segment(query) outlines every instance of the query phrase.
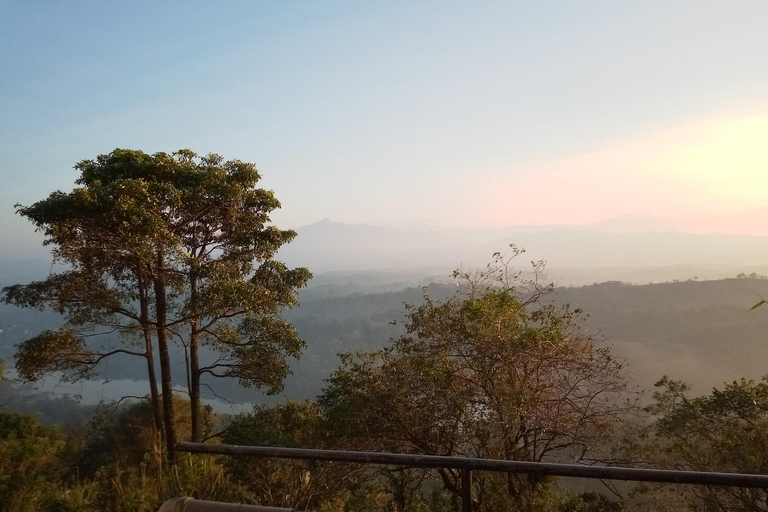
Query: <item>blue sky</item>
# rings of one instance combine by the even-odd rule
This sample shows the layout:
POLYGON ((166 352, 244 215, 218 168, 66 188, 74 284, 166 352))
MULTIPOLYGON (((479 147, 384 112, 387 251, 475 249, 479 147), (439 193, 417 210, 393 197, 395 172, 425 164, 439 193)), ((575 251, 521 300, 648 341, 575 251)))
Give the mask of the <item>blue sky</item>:
POLYGON ((700 216, 768 206, 761 192, 768 183, 768 92, 768 4, 764 2, 659 1, 655 2, 230 2, 30 2, 2 0, 0 6, 0 232, 5 240, 0 258, 21 257, 39 243, 28 224, 13 215, 13 203, 30 204, 57 189, 71 190, 76 175, 72 165, 118 147, 169 152, 182 148, 254 162, 284 206, 275 218, 281 227, 297 227, 327 217, 337 221, 391 223, 416 222, 468 227, 494 225, 592 222, 623 214, 700 216))

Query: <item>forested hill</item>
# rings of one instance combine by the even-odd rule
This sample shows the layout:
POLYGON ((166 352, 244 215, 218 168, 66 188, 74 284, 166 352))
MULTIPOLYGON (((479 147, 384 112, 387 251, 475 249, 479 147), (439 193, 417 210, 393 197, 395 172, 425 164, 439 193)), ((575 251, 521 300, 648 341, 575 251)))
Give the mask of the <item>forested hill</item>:
MULTIPOLYGON (((557 289, 556 301, 584 309, 588 316, 584 328, 613 347, 616 354, 626 360, 639 385, 647 390, 663 374, 692 383, 696 393, 706 393, 714 386, 742 377, 758 379, 768 371, 768 306, 750 312, 750 307, 762 297, 768 297, 768 280, 743 278, 726 280, 673 282, 644 285, 630 285, 613 282, 557 289)), ((308 344, 300 361, 292 363, 293 373, 286 382, 285 394, 268 400, 285 402, 285 397, 299 399, 314 397, 323 386, 323 381, 338 365, 337 352, 374 350, 381 347, 403 332, 403 303, 420 303, 423 291, 419 285, 396 291, 330 297, 311 288, 302 295, 301 306, 284 313, 308 344)), ((14 344, 45 329, 55 328, 61 319, 55 314, 24 310, 4 305, 0 307, 0 357, 11 357, 14 344)), ((103 374, 114 379, 141 378, 144 370, 138 361, 127 360, 102 368, 103 374)), ((266 398, 234 384, 218 382, 213 383, 218 394, 238 402, 262 401, 266 398)), ((457 292, 454 284, 431 284, 428 292, 435 299, 457 292)), ((185 384, 185 376, 180 370, 175 376, 179 385, 185 384)), ((183 362, 183 351, 175 351, 175 357, 183 362)), ((342 287, 334 289, 335 294, 342 292, 342 287)))
MULTIPOLYGON (((768 372, 768 307, 750 311, 751 306, 763 297, 768 297, 768 280, 744 278, 712 281, 691 281, 638 285, 610 282, 557 289, 556 301, 580 308, 589 315, 585 322, 585 329, 614 348, 615 353, 626 360, 641 387, 648 389, 664 374, 690 382, 696 392, 708 392, 711 387, 742 377, 757 379, 768 372)), ((294 365, 294 374, 288 381, 288 394, 300 397, 311 396, 322 384, 322 379, 337 366, 336 352, 370 350, 383 345, 400 332, 401 327, 390 325, 389 321, 402 320, 403 303, 421 301, 422 289, 414 287, 400 292, 357 294, 329 299, 309 298, 301 301, 301 307, 286 313, 309 345, 301 361, 294 365)), ((456 291, 455 287, 434 284, 430 286, 430 296, 441 297, 456 291)))
POLYGON ((768 295, 768 280, 744 278, 697 282, 691 281, 632 286, 613 282, 559 290, 558 300, 582 307, 590 316, 586 323, 590 330, 606 338, 617 354, 625 358, 641 384, 647 387, 652 381, 665 374, 687 381, 694 386, 694 392, 708 393, 711 387, 742 377, 757 379, 768 372, 768 309, 749 310, 755 303, 768 295))

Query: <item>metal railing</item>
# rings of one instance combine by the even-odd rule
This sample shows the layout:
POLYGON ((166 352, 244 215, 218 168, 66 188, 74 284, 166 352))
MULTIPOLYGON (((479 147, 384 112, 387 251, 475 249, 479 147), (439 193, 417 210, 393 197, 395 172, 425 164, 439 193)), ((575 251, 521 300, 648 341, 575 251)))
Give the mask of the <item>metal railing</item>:
POLYGON ((274 507, 255 506, 193 499, 188 497, 182 497, 169 499, 161 505, 157 512, 300 512, 293 509, 274 507))
POLYGON ((426 468, 447 468, 459 470, 461 475, 462 512, 472 512, 472 471, 507 472, 582 478, 721 486, 759 488, 768 489, 768 475, 685 471, 597 466, 474 458, 371 452, 307 449, 196 443, 177 443, 177 450, 181 452, 211 454, 252 456, 266 458, 277 458, 341 462, 426 468))

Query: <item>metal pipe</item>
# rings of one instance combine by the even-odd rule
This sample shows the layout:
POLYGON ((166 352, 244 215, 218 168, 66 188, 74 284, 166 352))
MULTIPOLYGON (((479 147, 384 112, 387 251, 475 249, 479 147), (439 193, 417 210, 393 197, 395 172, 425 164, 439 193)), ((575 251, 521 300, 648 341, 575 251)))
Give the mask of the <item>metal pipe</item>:
POLYGON ((760 488, 768 489, 768 475, 684 471, 561 464, 458 457, 452 457, 376 452, 345 451, 232 445, 221 445, 198 443, 177 443, 177 450, 181 452, 233 455, 241 455, 274 458, 299 459, 413 467, 466 469, 471 470, 509 472, 570 477, 706 485, 760 488))
POLYGON ((258 506, 210 501, 193 499, 188 497, 170 499, 163 503, 157 512, 298 512, 293 509, 285 508, 258 506))
POLYGON ((460 470, 461 478, 461 490, 462 512, 472 512, 472 483, 471 470, 467 469, 460 470))

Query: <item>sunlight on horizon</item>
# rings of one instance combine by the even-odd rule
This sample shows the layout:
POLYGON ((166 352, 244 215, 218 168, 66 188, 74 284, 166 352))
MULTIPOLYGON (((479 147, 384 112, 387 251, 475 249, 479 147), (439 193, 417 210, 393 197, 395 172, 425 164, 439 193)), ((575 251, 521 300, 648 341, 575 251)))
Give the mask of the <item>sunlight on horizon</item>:
POLYGON ((670 172, 675 180, 697 184, 704 193, 721 202, 723 209, 734 210, 766 206, 765 192, 768 188, 768 115, 757 115, 714 123, 702 130, 703 136, 664 155, 661 164, 661 170, 670 172))
MULTIPOLYGON (((558 159, 513 164, 509 167, 484 173, 489 179, 482 195, 487 204, 476 222, 496 226, 527 224, 587 224, 630 214, 691 220, 690 231, 707 231, 706 218, 739 213, 749 210, 768 207, 765 191, 768 184, 768 114, 705 118, 655 131, 613 144, 606 148, 558 159)), ((754 228, 745 230, 745 226, 733 226, 743 234, 763 234, 762 222, 756 222, 754 228)))

